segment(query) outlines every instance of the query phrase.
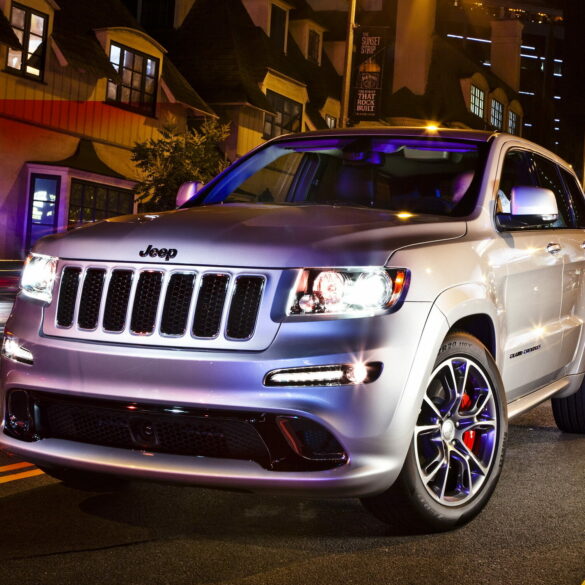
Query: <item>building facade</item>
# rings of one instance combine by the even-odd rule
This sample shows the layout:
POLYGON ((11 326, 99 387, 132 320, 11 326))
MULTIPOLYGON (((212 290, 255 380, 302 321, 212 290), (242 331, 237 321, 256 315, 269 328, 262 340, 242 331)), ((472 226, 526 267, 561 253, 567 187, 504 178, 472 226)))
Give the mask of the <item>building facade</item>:
POLYGON ((39 237, 116 215, 133 212, 135 205, 132 189, 138 176, 130 152, 136 142, 156 137, 158 129, 169 124, 184 128, 189 117, 212 116, 213 112, 191 87, 169 59, 165 48, 142 29, 123 5, 116 0, 103 0, 98 3, 80 0, 0 0, 0 153, 0 258, 22 258, 39 237))

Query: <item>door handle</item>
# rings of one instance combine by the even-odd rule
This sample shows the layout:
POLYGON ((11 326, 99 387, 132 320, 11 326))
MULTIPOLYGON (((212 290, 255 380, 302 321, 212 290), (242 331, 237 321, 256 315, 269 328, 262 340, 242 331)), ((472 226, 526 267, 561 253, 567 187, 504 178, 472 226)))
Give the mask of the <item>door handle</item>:
POLYGON ((556 254, 560 252, 561 250, 561 245, 557 243, 549 243, 546 247, 547 252, 551 254, 556 254))

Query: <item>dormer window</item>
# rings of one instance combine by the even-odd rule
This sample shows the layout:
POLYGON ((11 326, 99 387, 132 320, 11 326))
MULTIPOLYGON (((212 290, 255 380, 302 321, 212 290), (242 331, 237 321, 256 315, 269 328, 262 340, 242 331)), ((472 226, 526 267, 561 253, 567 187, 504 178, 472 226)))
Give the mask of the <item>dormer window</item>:
POLYGON ((308 60, 314 63, 319 65, 321 61, 321 35, 316 31, 310 28, 308 38, 308 47, 307 56, 308 60))
POLYGON ((496 99, 492 99, 491 104, 491 110, 490 121, 493 127, 498 130, 503 130, 503 117, 504 107, 502 103, 496 99))
POLYGON ((485 92, 481 89, 474 85, 471 85, 471 97, 470 108, 472 113, 483 119, 485 110, 485 92))
POLYGON ((270 31, 270 37, 276 46, 286 53, 287 22, 288 20, 288 11, 275 4, 271 4, 270 31))
POLYGON ((156 58, 115 43, 111 43, 110 50, 110 61, 120 77, 119 82, 108 80, 106 101, 125 108, 147 115, 154 115, 155 110, 159 62, 156 58))
POLYGON ((8 70, 19 73, 24 76, 36 79, 42 79, 45 59, 45 52, 47 41, 47 33, 48 15, 41 13, 13 2, 11 9, 11 17, 10 22, 13 30, 24 50, 9 49, 6 66, 8 70))

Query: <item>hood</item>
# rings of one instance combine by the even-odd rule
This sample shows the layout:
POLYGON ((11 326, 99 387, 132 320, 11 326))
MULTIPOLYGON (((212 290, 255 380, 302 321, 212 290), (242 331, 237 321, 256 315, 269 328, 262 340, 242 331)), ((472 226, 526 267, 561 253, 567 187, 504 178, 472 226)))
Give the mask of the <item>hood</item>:
POLYGON ((451 218, 419 215, 401 219, 395 212, 346 206, 314 205, 287 206, 283 205, 229 204, 197 207, 158 214, 145 214, 113 218, 66 233, 55 234, 40 240, 35 248, 37 252, 68 259, 142 263, 161 263, 228 267, 277 268, 341 266, 382 266, 399 247, 461 237, 466 233, 466 221, 455 221, 451 218))

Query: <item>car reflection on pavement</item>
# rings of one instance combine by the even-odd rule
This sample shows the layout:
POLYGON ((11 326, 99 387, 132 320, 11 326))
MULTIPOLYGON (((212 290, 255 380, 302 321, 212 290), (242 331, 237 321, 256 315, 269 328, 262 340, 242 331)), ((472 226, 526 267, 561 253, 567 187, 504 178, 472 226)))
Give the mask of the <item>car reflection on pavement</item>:
POLYGON ((9 316, 17 293, 19 288, 19 281, 23 263, 21 260, 0 260, 0 337, 4 332, 4 326, 9 316))

